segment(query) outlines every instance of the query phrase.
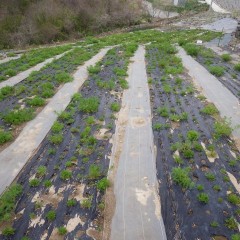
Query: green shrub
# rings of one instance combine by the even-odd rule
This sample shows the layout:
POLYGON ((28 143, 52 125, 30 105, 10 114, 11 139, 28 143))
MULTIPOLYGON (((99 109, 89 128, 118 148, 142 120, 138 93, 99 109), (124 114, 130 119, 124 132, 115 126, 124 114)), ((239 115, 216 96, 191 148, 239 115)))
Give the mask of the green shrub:
POLYGON ((106 178, 104 178, 100 180, 97 184, 97 189, 104 192, 110 185, 110 181, 106 178))
POLYGON ((198 46, 194 44, 189 43, 185 45, 184 44, 184 49, 185 49, 188 55, 192 56, 197 57, 200 51, 200 50, 199 46, 198 46))
POLYGON ((72 207, 76 205, 77 203, 78 202, 74 199, 69 199, 67 202, 67 206, 70 207, 72 207))
POLYGON ((92 198, 90 196, 90 198, 82 200, 81 205, 84 209, 85 208, 90 209, 91 207, 92 198))
POLYGON ((198 201, 202 203, 207 204, 209 202, 209 198, 208 194, 204 193, 201 193, 197 195, 198 201))
POLYGON ((110 109, 115 112, 119 112, 121 107, 120 104, 114 102, 114 103, 111 104, 110 109))
POLYGON ((232 59, 230 54, 222 54, 221 57, 223 61, 228 62, 232 60, 230 59, 232 59))
POLYGON ((227 196, 227 200, 231 203, 235 205, 239 205, 240 203, 240 197, 233 193, 232 193, 227 196))
POLYGON ((200 191, 204 191, 204 186, 202 185, 197 185, 197 190, 200 191))
POLYGON ((53 134, 55 135, 51 135, 49 138, 49 141, 54 144, 58 145, 58 144, 62 143, 63 139, 63 135, 59 134, 53 134))
POLYGON ((8 188, 2 195, 0 198, 0 222, 7 220, 9 220, 10 216, 11 215, 16 203, 18 197, 21 195, 22 191, 22 186, 18 184, 14 184, 8 188))
POLYGON ((157 123, 153 125, 153 129, 156 131, 160 131, 161 130, 170 128, 170 125, 168 124, 163 124, 157 123))
POLYGON ((15 229, 11 227, 5 227, 2 232, 2 235, 5 236, 11 236, 15 234, 15 229))
POLYGON ((231 237, 231 240, 240 240, 240 234, 238 232, 237 234, 233 234, 231 237))
POLYGON ((101 171, 99 166, 92 164, 89 169, 89 175, 88 173, 89 178, 94 179, 95 179, 101 176, 101 171))
POLYGON ((57 82, 60 83, 65 83, 69 82, 73 80, 73 78, 70 74, 65 72, 60 72, 62 73, 57 73, 55 76, 57 82))
POLYGON ((191 142, 196 141, 199 139, 199 133, 197 131, 191 130, 189 131, 188 131, 187 135, 187 139, 191 141, 191 142))
POLYGON ((40 165, 37 169, 37 175, 41 177, 45 175, 47 171, 47 168, 46 167, 41 165, 41 167, 40 165))
POLYGON ((196 142, 192 144, 194 145, 193 146, 194 150, 195 150, 199 152, 203 151, 203 149, 202 145, 196 142))
POLYGON ((210 226, 215 228, 218 227, 219 227, 219 226, 218 222, 214 221, 210 223, 210 226))
POLYGON ((10 86, 6 86, 0 89, 0 100, 6 99, 5 98, 10 96, 14 94, 14 87, 10 86))
POLYGON ((51 210, 47 212, 46 217, 48 221, 52 221, 56 219, 56 212, 53 210, 51 210))
POLYGON ((9 112, 5 115, 4 114, 3 118, 6 123, 9 123, 15 125, 19 125, 25 122, 32 120, 34 116, 34 113, 32 109, 21 109, 19 110, 13 110, 9 112))
POLYGON ((209 104, 205 106, 201 111, 201 113, 203 113, 209 115, 213 115, 219 113, 218 109, 213 105, 215 104, 209 104))
POLYGON ((228 218, 225 220, 225 226, 230 229, 233 230, 237 230, 238 229, 238 225, 234 218, 232 217, 228 218))
POLYGON ((44 186, 44 187, 48 188, 52 186, 52 184, 51 180, 45 180, 43 184, 44 186))
POLYGON ((27 102, 30 106, 41 106, 45 105, 45 100, 42 98, 37 96, 32 99, 28 99, 27 102))
POLYGON ((30 188, 31 187, 38 187, 40 184, 40 180, 36 178, 32 179, 29 181, 30 188))
POLYGON ((91 97, 87 98, 81 98, 81 100, 79 102, 79 111, 81 111, 85 113, 94 113, 98 111, 99 103, 99 99, 96 97, 91 97))
POLYGON ((58 228, 58 231, 59 235, 65 235, 67 233, 67 229, 63 226, 62 226, 58 228))
POLYGON ((160 107, 162 108, 158 108, 157 110, 160 116, 165 117, 169 117, 169 109, 166 107, 160 107))
POLYGON ((191 180, 189 176, 190 170, 190 168, 184 168, 176 167, 178 168, 173 168, 172 171, 172 178, 174 182, 178 184, 183 188, 189 188, 193 187, 194 183, 191 180))
POLYGON ((213 189, 218 192, 221 191, 221 187, 219 185, 215 185, 214 184, 213 189))
POLYGON ((215 181, 215 175, 213 173, 207 172, 209 173, 205 173, 206 178, 210 181, 215 181))
POLYGON ((11 77, 16 75, 17 73, 17 71, 13 69, 8 69, 4 72, 5 76, 7 76, 11 77))
POLYGON ((239 63, 235 65, 234 68, 236 71, 240 71, 240 63, 239 63))
POLYGON ((127 76, 127 74, 126 70, 121 68, 115 67, 114 69, 114 73, 118 76, 122 77, 127 76))
POLYGON ((12 133, 8 131, 5 131, 0 129, 0 145, 1 145, 12 140, 13 138, 12 133))
POLYGON ((60 174, 60 178, 63 180, 69 180, 72 176, 72 172, 68 170, 62 170, 60 174))
POLYGON ((97 65, 95 66, 89 66, 87 70, 88 70, 89 74, 91 74, 91 75, 99 73, 101 70, 101 66, 97 65))
POLYGON ((194 152, 190 149, 186 149, 182 150, 182 153, 185 158, 190 159, 194 157, 194 152))
POLYGON ((214 125, 214 129, 216 138, 225 137, 229 137, 231 134, 233 129, 230 127, 230 123, 225 120, 220 122, 215 122, 214 125))
POLYGON ((224 75, 225 69, 223 67, 219 66, 209 66, 209 69, 210 73, 218 77, 220 77, 224 75))
POLYGON ((180 156, 176 155, 174 157, 175 164, 176 163, 180 165, 184 163, 184 162, 181 158, 180 156))
POLYGON ((61 123, 57 121, 55 121, 51 129, 53 133, 60 133, 64 127, 65 126, 61 123))

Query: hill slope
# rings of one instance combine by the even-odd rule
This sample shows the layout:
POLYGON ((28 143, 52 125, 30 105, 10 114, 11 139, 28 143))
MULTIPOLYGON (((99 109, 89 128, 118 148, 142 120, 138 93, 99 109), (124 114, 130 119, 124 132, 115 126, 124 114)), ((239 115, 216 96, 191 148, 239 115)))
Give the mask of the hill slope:
POLYGON ((8 1, 0 0, 0 30, 1 34, 0 39, 0 48, 5 48, 15 46, 22 46, 26 44, 34 44, 48 43, 52 41, 63 40, 84 36, 87 33, 99 32, 116 27, 132 24, 138 21, 141 14, 141 0, 135 0, 79 0, 10 0, 8 1))

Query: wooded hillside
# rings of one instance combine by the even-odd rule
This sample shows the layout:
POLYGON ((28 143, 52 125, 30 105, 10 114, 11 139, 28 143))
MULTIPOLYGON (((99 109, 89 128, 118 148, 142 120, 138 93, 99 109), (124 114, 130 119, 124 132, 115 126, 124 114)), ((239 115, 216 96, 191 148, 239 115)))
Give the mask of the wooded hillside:
POLYGON ((36 44, 49 43, 53 41, 64 40, 71 38, 79 38, 88 34, 105 31, 113 28, 136 23, 140 20, 141 14, 141 0, 6 0, 0 0, 0 48, 6 48, 16 46, 22 46, 28 44, 36 44))

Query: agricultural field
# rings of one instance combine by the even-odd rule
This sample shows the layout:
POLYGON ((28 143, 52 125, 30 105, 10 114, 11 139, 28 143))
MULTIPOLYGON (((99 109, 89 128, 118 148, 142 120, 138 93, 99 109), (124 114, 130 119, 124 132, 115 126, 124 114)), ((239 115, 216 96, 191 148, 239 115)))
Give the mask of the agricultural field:
POLYGON ((212 74, 217 77, 222 84, 227 88, 239 99, 240 99, 240 64, 238 63, 234 63, 232 62, 232 58, 230 54, 222 54, 221 56, 217 55, 211 50, 202 46, 198 46, 194 44, 185 44, 183 46, 187 53, 188 54, 193 57, 201 64, 212 74))
POLYGON ((239 152, 230 139, 231 129, 227 121, 219 118, 218 113, 218 109, 196 90, 192 84, 191 80, 184 70, 180 59, 175 56, 176 50, 169 44, 157 45, 148 46, 147 60, 148 64, 148 73, 151 80, 151 90, 153 113, 153 126, 155 141, 158 149, 157 160, 157 167, 158 177, 161 182, 160 189, 160 193, 161 199, 166 199, 162 203, 163 215, 168 239, 172 239, 176 236, 180 239, 209 239, 213 236, 226 236, 229 240, 231 235, 238 231, 239 213, 238 205, 240 200, 237 191, 229 179, 239 179, 239 152))
MULTIPOLYGON (((128 82, 133 70, 128 66, 134 63, 133 58, 140 45, 144 46, 146 53, 142 60, 146 63, 146 77, 150 93, 152 130, 156 150, 157 192, 167 239, 240 239, 238 227, 240 220, 239 206, 240 202, 238 181, 240 154, 232 138, 232 128, 228 119, 220 118, 220 112, 195 86, 177 53, 177 45, 181 45, 185 50, 214 75, 239 99, 239 88, 240 73, 238 64, 231 63, 231 56, 218 56, 204 47, 195 45, 196 40, 200 38, 206 42, 218 37, 220 33, 201 30, 191 30, 172 32, 162 32, 154 30, 147 30, 107 36, 100 38, 89 38, 72 46, 57 47, 51 51, 44 49, 30 51, 20 58, 0 65, 2 81, 52 56, 69 51, 60 58, 48 64, 38 71, 34 71, 24 80, 13 86, 7 86, 0 89, 0 156, 16 140, 29 122, 37 117, 63 87, 75 80, 75 73, 84 68, 84 64, 103 49, 108 47, 105 55, 94 65, 88 66, 86 70, 88 76, 81 88, 76 90, 65 110, 61 112, 56 112, 57 119, 37 149, 33 149, 31 157, 9 187, 3 192, 0 198, 0 239, 28 240, 33 239, 104 239, 106 208, 106 191, 115 184, 108 176, 112 168, 117 168, 117 160, 111 164, 113 151, 117 147, 114 141, 120 112, 125 106, 122 102, 123 94, 133 86, 128 82), (16 71, 9 75, 12 68, 16 71)), ((140 96, 132 96, 135 101, 140 96)))

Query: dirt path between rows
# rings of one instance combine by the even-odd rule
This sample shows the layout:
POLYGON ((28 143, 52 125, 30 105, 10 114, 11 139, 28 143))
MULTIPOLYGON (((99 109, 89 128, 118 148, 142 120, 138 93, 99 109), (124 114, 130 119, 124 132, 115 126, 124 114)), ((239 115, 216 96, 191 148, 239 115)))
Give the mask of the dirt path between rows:
POLYGON ((25 79, 34 71, 38 71, 45 66, 50 63, 57 59, 59 59, 72 50, 70 50, 55 56, 46 60, 45 61, 38 64, 33 67, 30 68, 25 71, 22 72, 13 77, 10 78, 0 83, 0 89, 7 86, 13 86, 19 83, 25 79))
POLYGON ((103 58, 109 48, 105 48, 96 55, 82 66, 80 66, 73 76, 74 81, 64 85, 51 100, 48 104, 36 118, 27 124, 21 133, 15 141, 0 154, 0 177, 1 181, 0 188, 0 194, 4 191, 7 186, 11 184, 26 163, 40 145, 43 140, 51 128, 54 122, 57 118, 57 113, 62 112, 68 105, 74 93, 78 92, 78 91, 88 76, 87 66, 88 67, 95 64, 103 58))
POLYGON ((114 240, 133 239, 166 239, 165 230, 161 214, 160 200, 158 196, 158 185, 156 177, 155 148, 154 149, 151 116, 151 112, 149 92, 147 81, 146 69, 144 56, 146 51, 143 46, 140 46, 132 60, 129 69, 129 76, 128 80, 130 88, 125 93, 123 97, 123 105, 128 114, 126 125, 126 133, 122 140, 123 144, 119 159, 114 186, 114 191, 116 199, 116 207, 111 226, 111 235, 110 239, 114 240))
POLYGON ((19 59, 21 56, 21 54, 18 55, 13 57, 6 57, 2 59, 0 59, 0 64, 2 64, 10 61, 13 60, 19 59))

